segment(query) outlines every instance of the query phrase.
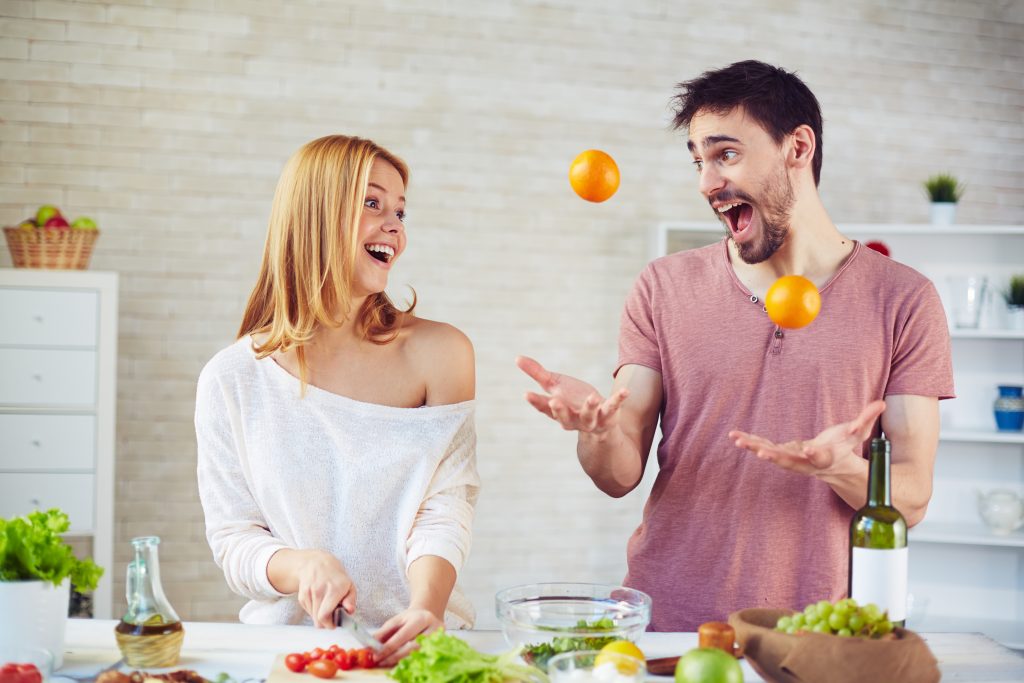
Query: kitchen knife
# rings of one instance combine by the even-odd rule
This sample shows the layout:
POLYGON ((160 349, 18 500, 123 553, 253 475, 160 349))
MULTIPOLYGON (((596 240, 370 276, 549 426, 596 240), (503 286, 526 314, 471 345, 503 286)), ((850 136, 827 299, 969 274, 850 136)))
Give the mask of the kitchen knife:
POLYGON ((344 629, 353 635, 359 643, 374 650, 376 652, 380 651, 383 647, 382 643, 372 636, 371 632, 353 616, 348 613, 339 605, 335 610, 333 615, 334 619, 334 624, 344 629))

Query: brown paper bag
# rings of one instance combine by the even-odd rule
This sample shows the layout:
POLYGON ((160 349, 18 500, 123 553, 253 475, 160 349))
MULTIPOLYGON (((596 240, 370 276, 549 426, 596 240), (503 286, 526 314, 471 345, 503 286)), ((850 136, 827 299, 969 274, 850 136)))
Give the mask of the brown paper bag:
POLYGON ((794 635, 773 631, 779 617, 795 613, 791 611, 755 608, 737 611, 730 615, 728 621, 734 628, 745 657, 758 674, 771 683, 936 683, 941 677, 937 662, 925 642, 914 632, 896 628, 892 639, 841 638, 837 636, 814 633, 794 635))

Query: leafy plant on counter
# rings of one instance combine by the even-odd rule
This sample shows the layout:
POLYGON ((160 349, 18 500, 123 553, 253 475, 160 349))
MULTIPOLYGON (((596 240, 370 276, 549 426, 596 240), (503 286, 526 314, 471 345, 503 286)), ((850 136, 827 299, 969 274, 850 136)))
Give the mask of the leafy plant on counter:
POLYGON ((1024 275, 1018 275, 1011 277, 1009 286, 1003 295, 1006 302, 1009 306, 1020 307, 1024 307, 1024 275))
MULTIPOLYGON (((526 646, 523 653, 523 658, 529 663, 546 671, 548 661, 554 656, 560 653, 583 650, 599 650, 616 639, 615 635, 607 636, 562 636, 556 637, 550 642, 526 646)), ((615 630, 615 625, 612 619, 607 617, 591 622, 583 620, 578 621, 572 631, 587 631, 591 632, 610 631, 615 630)), ((548 630, 564 630, 562 629, 544 629, 548 630)))
POLYGON ((51 509, 45 512, 35 511, 23 517, 0 519, 0 581, 40 580, 58 585, 66 578, 70 578, 72 585, 80 591, 90 591, 95 589, 104 570, 90 559, 80 560, 75 557, 71 547, 59 536, 68 530, 70 523, 67 515, 58 509, 51 509))
POLYGON ((926 193, 932 202, 942 202, 953 203, 958 202, 963 195, 964 191, 964 186, 958 182, 956 178, 950 174, 946 173, 941 173, 929 177, 923 184, 926 193))
POLYGON ((401 660, 389 674, 391 678, 402 683, 501 683, 508 680, 547 683, 547 677, 533 668, 516 662, 518 651, 513 650, 500 655, 489 655, 478 652, 464 641, 448 634, 443 629, 430 634, 416 637, 419 648, 401 660))

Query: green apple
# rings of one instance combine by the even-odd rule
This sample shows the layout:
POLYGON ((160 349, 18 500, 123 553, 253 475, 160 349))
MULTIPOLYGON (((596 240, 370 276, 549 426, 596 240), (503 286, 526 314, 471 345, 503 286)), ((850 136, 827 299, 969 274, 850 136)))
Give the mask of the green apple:
POLYGON ((88 217, 83 216, 75 219, 71 222, 70 227, 77 230, 96 230, 97 228, 95 221, 88 217))
POLYGON ((44 226, 52 217, 60 215, 60 211, 56 206, 50 205, 43 205, 38 210, 36 216, 36 226, 44 226))
POLYGON ((722 650, 715 648, 694 648, 679 658, 675 671, 675 683, 743 683, 744 679, 742 669, 735 658, 722 650))

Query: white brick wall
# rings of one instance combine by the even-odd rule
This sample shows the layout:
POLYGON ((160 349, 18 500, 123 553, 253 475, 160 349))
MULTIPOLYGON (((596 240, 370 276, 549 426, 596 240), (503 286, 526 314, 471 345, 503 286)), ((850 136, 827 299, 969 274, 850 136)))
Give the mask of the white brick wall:
POLYGON ((207 358, 231 340, 255 274, 276 175, 292 150, 313 137, 338 131, 374 138, 411 162, 409 251, 391 281, 399 298, 406 282, 418 289, 421 314, 455 323, 474 339, 478 355, 480 463, 485 485, 477 519, 475 549, 462 579, 485 625, 493 624, 492 595, 501 586, 536 580, 620 581, 625 541, 638 520, 642 495, 612 501, 595 491, 576 464, 573 438, 532 413, 521 397, 530 384, 511 363, 522 352, 607 388, 615 359, 618 316, 625 293, 645 261, 647 228, 661 219, 707 219, 680 135, 665 129, 674 84, 709 68, 756 57, 798 70, 822 101, 826 121, 822 193, 835 221, 924 221, 928 211, 918 183, 933 171, 952 170, 969 184, 958 218, 964 222, 1024 223, 1024 12, 1020 3, 981 0, 704 2, 551 0, 506 2, 363 0, 345 2, 160 0, 115 3, 5 0, 0 7, 0 222, 14 224, 44 202, 96 218, 103 231, 91 267, 121 272, 117 519, 119 583, 133 534, 162 536, 163 579, 171 602, 189 620, 235 619, 240 601, 228 593, 206 547, 194 478, 193 396, 195 376, 207 358), (601 147, 617 158, 624 180, 618 195, 602 206, 577 200, 566 183, 568 162, 587 147, 601 147))

